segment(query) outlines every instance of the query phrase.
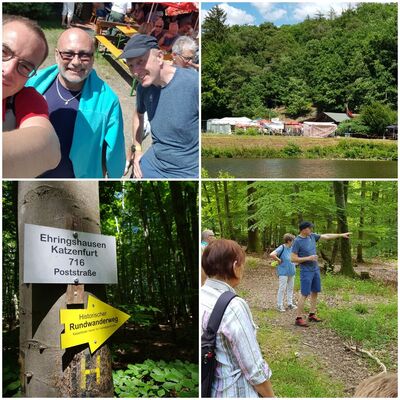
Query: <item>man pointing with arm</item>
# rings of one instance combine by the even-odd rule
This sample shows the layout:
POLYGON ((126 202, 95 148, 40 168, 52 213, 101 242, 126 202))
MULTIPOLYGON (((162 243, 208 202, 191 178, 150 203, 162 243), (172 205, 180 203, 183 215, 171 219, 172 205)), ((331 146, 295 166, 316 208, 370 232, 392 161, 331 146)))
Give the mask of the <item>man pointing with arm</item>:
POLYGON ((308 318, 309 322, 319 322, 323 321, 316 315, 317 300, 318 294, 321 290, 320 269, 318 263, 318 259, 316 247, 316 243, 320 240, 331 240, 343 237, 348 239, 351 234, 350 232, 339 234, 323 234, 321 235, 313 233, 313 223, 306 221, 299 223, 299 234, 294 240, 292 248, 291 261, 300 266, 300 273, 301 295, 298 305, 297 314, 295 325, 304 327, 308 327, 307 323, 303 318, 305 300, 310 296, 310 312, 308 318))

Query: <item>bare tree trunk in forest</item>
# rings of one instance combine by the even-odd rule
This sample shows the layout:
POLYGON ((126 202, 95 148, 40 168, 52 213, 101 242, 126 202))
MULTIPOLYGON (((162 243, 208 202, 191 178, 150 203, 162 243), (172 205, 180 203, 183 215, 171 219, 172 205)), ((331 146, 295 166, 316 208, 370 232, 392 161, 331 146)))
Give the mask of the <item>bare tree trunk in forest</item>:
MULTIPOLYGON (((22 392, 22 397, 113 397, 113 386, 111 370, 111 358, 108 346, 103 345, 91 355, 88 344, 64 349, 60 349, 60 336, 64 328, 60 323, 60 309, 67 309, 66 284, 23 284, 24 266, 24 227, 25 223, 93 233, 100 233, 100 221, 98 183, 89 181, 57 182, 30 181, 19 183, 18 193, 20 260, 20 357, 22 392), (97 382, 96 367, 101 371, 97 382), (93 370, 93 373, 85 374, 89 370, 93 370)), ((84 285, 84 301, 86 305, 88 293, 91 293, 105 301, 105 285, 84 285)), ((74 308, 84 307, 84 304, 73 304, 74 308)))
POLYGON ((359 242, 357 246, 357 259, 356 259, 358 263, 362 263, 364 262, 363 257, 363 243, 364 233, 363 231, 365 219, 364 213, 365 215, 365 209, 366 187, 366 181, 361 181, 360 197, 361 203, 360 210, 359 229, 358 238, 359 242))
POLYGON ((154 304, 156 295, 155 291, 154 282, 156 274, 154 270, 154 263, 153 248, 151 244, 149 223, 148 218, 146 203, 144 196, 143 189, 144 189, 141 184, 138 188, 139 192, 139 210, 143 226, 144 237, 145 247, 144 245, 145 260, 147 280, 147 298, 150 299, 150 303, 154 304))
MULTIPOLYGON (((207 188, 206 182, 202 182, 202 191, 204 191, 207 201, 208 205, 211 205, 211 201, 209 192, 207 188)), ((217 231, 216 226, 214 219, 211 222, 211 227, 203 227, 205 228, 213 230, 213 232, 215 232, 217 231)))
MULTIPOLYGON (((340 181, 333 181, 333 185, 335 197, 337 218, 338 224, 339 232, 342 233, 348 232, 348 228, 346 208, 345 195, 345 186, 344 182, 340 181)), ((340 238, 341 258, 341 266, 340 273, 347 276, 355 276, 355 272, 353 268, 351 254, 350 239, 340 238)))
MULTIPOLYGON (((170 254, 175 255, 176 251, 176 246, 175 242, 172 237, 172 225, 171 216, 166 211, 166 205, 163 203, 158 182, 150 182, 155 198, 159 212, 160 217, 165 237, 166 237, 168 245, 168 250, 170 254)), ((168 312, 167 314, 169 320, 175 319, 174 310, 174 304, 176 304, 176 295, 167 290, 171 283, 171 274, 172 266, 170 265, 170 261, 171 257, 167 256, 166 259, 167 264, 167 268, 166 272, 167 278, 163 280, 164 289, 161 292, 165 293, 163 303, 167 305, 168 312)))
POLYGON ((258 228, 250 228, 255 222, 254 215, 256 211, 256 206, 253 200, 256 189, 250 184, 254 183, 249 181, 247 188, 247 199, 248 221, 248 241, 247 252, 257 252, 257 253, 261 251, 258 228))
MULTIPOLYGON (((171 195, 174 218, 176 223, 178 239, 180 241, 185 260, 186 268, 191 277, 191 289, 197 290, 199 283, 199 276, 198 261, 199 257, 198 234, 198 226, 192 226, 193 223, 191 215, 186 215, 192 212, 191 211, 187 212, 188 208, 183 195, 183 191, 182 182, 176 181, 170 181, 169 184, 171 191, 171 195), (191 228, 195 229, 192 237, 191 233, 191 228), (194 242, 193 237, 197 237, 194 242)), ((190 297, 191 305, 190 309, 195 311, 192 313, 193 322, 197 327, 198 315, 197 311, 198 305, 198 300, 196 296, 192 295, 190 297)), ((189 204, 189 208, 193 207, 197 208, 197 202, 193 200, 198 196, 189 195, 189 203, 195 203, 193 204, 189 204)), ((193 194, 198 192, 194 189, 193 189, 193 194)))
MULTIPOLYGON (((296 195, 295 195, 291 197, 295 200, 293 201, 297 201, 297 193, 298 195, 300 192, 300 188, 299 184, 295 183, 294 183, 293 187, 293 191, 296 195)), ((297 215, 298 221, 296 225, 297 225, 304 220, 303 215, 301 211, 299 210, 297 215)))
MULTIPOLYGON (((378 200, 379 202, 380 191, 379 182, 375 181, 373 184, 371 196, 371 200, 372 204, 377 204, 378 200)), ((370 224, 371 226, 375 226, 376 222, 376 217, 374 213, 373 213, 371 218, 371 222, 370 224)), ((375 245, 377 244, 376 240, 372 240, 371 243, 371 247, 377 246, 375 245)))
POLYGON ((227 236, 230 240, 231 239, 235 240, 233 226, 232 218, 230 210, 229 201, 229 196, 227 184, 227 181, 223 181, 224 195, 224 200, 225 210, 227 222, 227 231, 228 229, 227 236))
POLYGON ((215 194, 217 208, 218 220, 220 228, 220 236, 221 238, 225 237, 225 234, 223 226, 223 222, 222 218, 220 202, 219 195, 218 181, 213 181, 215 194))

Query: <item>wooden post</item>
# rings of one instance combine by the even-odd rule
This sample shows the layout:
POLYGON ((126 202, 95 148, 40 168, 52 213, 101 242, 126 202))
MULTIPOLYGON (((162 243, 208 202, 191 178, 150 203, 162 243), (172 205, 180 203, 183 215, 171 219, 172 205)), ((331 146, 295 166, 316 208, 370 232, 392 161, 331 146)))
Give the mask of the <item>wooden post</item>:
POLYGON ((113 389, 110 352, 106 345, 101 346, 98 350, 91 354, 87 345, 76 346, 65 350, 60 347, 60 336, 64 328, 60 321, 60 309, 70 308, 85 308, 89 292, 105 301, 105 285, 84 285, 40 284, 23 284, 24 262, 24 224, 26 223, 93 233, 100 233, 100 224, 98 183, 93 181, 50 182, 36 181, 28 182, 19 182, 18 195, 18 214, 20 267, 20 353, 22 397, 113 397, 113 389))

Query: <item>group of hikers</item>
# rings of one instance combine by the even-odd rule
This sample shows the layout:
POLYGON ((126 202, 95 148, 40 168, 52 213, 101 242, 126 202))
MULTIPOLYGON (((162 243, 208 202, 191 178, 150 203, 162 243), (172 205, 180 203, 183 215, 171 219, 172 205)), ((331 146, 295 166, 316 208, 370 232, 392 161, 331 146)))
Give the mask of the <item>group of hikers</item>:
MULTIPOLYGON (((245 251, 236 241, 225 239, 216 239, 213 230, 204 230, 201 243, 202 253, 202 285, 200 293, 200 320, 202 332, 202 397, 227 397, 234 398, 257 397, 274 397, 271 380, 272 372, 268 364, 263 358, 256 336, 257 328, 246 300, 236 295, 235 289, 243 279, 245 260, 245 251)), ((283 236, 283 243, 270 253, 272 264, 276 263, 279 286, 277 297, 277 309, 281 312, 286 311, 283 302, 284 294, 286 289, 288 309, 296 310, 295 325, 302 328, 309 327, 308 323, 317 323, 322 321, 317 315, 317 299, 321 289, 320 269, 318 264, 317 245, 318 240, 331 240, 339 238, 349 239, 351 233, 329 234, 317 234, 313 232, 314 224, 308 221, 304 221, 299 224, 299 232, 297 236, 287 233, 283 236), (294 279, 297 264, 300 270, 300 296, 296 307, 293 297, 294 279), (310 297, 310 309, 307 322, 304 316, 304 302, 310 297)), ((394 385, 397 375, 387 374, 378 379, 374 377, 360 383, 354 397, 382 397, 375 394, 394 393, 394 385)))
POLYGON ((93 67, 95 48, 93 37, 83 29, 71 27, 60 34, 55 50, 55 64, 43 69, 38 69, 48 56, 49 47, 44 33, 36 22, 21 16, 3 15, 3 178, 120 178, 132 168, 134 178, 198 178, 199 148, 198 132, 199 110, 199 74, 195 69, 181 67, 164 60, 164 52, 160 49, 157 39, 151 35, 139 34, 132 36, 126 44, 120 57, 125 60, 133 77, 139 82, 136 94, 136 104, 133 108, 131 145, 125 153, 124 124, 119 98, 107 83, 99 77, 93 67), (152 143, 145 153, 141 146, 144 135, 145 114, 150 122, 152 143))

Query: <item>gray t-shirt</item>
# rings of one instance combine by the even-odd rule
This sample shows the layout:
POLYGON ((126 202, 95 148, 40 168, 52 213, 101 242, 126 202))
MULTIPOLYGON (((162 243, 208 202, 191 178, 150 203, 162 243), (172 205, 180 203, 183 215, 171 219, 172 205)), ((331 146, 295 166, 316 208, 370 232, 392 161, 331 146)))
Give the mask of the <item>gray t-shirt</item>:
MULTIPOLYGON (((153 142, 150 150, 143 155, 141 163, 159 171, 161 175, 171 177, 198 178, 199 130, 199 77, 198 72, 191 69, 176 68, 173 78, 164 88, 153 86, 144 88, 139 84, 137 91, 137 111, 142 114, 147 111, 151 129, 153 142)), ((143 176, 146 177, 146 172, 142 168, 143 176)))
MULTIPOLYGON (((320 235, 311 232, 311 235, 304 238, 299 235, 295 239, 292 245, 292 253, 297 254, 298 257, 305 257, 317 254, 316 246, 316 242, 320 239, 320 235)), ((301 268, 305 268, 313 270, 318 268, 318 261, 307 261, 299 264, 301 268)))

